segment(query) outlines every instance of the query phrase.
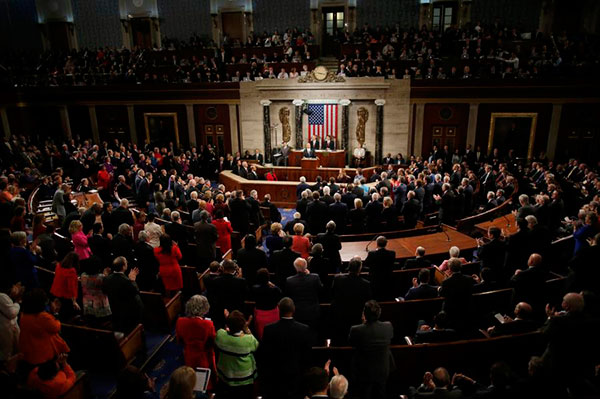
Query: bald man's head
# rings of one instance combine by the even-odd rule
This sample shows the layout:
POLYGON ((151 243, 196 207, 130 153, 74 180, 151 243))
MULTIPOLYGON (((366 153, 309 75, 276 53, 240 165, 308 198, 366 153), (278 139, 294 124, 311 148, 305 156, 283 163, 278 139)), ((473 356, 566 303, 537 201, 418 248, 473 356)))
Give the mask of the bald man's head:
POLYGON ((446 387, 450 385, 450 377, 448 372, 445 368, 442 367, 436 368, 433 373, 433 380, 435 384, 436 387, 446 387))
POLYGON ((521 319, 528 319, 530 318, 532 313, 532 309, 531 305, 525 302, 519 302, 516 306, 514 312, 516 317, 520 318, 521 319))
POLYGON ((568 293, 563 297, 562 308, 568 312, 572 312, 577 313, 583 312, 585 303, 584 304, 584 300, 583 295, 577 293, 568 293))
POLYGON ((531 267, 536 267, 541 265, 542 261, 542 257, 540 254, 534 253, 530 255, 528 262, 528 266, 531 267))

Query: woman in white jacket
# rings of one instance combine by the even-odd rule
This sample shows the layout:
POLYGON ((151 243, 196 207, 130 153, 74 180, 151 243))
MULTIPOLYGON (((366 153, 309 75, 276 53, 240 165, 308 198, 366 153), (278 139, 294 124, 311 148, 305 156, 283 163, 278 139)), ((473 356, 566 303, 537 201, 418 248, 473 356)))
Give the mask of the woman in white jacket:
POLYGON ((3 282, 0 288, 0 362, 3 362, 17 353, 18 344, 18 340, 20 332, 19 326, 17 322, 17 318, 20 310, 20 305, 16 302, 22 295, 24 288, 19 284, 14 284, 7 282, 3 282))

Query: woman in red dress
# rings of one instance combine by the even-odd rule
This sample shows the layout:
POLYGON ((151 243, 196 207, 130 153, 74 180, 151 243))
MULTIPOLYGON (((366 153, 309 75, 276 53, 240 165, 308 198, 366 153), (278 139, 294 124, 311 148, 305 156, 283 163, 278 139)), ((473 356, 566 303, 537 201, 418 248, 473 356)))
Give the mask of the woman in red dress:
POLYGON ((182 257, 181 251, 168 235, 165 234, 160 237, 160 246, 154 248, 154 254, 159 263, 159 274, 162 280, 164 287, 168 294, 173 294, 177 291, 181 290, 183 286, 182 273, 180 266, 178 262, 182 257))
POLYGON ((216 334, 213 322, 204 318, 209 310, 209 303, 206 297, 199 295, 193 295, 187 302, 185 306, 186 317, 181 317, 177 320, 176 327, 176 334, 178 342, 183 343, 184 347, 184 357, 185 365, 193 368, 198 367, 211 369, 211 383, 214 382, 214 377, 216 374, 214 348, 214 341, 216 334))
POLYGON ((215 214, 215 219, 211 222, 217 229, 218 237, 216 245, 220 247, 221 254, 225 254, 231 247, 231 235, 232 231, 231 223, 225 219, 221 210, 217 210, 215 214))
POLYGON ((69 321, 76 313, 80 311, 80 307, 77 302, 78 290, 78 270, 80 257, 74 252, 69 252, 60 263, 56 264, 55 274, 50 291, 52 295, 60 300, 61 306, 59 314, 59 318, 63 321, 69 321))

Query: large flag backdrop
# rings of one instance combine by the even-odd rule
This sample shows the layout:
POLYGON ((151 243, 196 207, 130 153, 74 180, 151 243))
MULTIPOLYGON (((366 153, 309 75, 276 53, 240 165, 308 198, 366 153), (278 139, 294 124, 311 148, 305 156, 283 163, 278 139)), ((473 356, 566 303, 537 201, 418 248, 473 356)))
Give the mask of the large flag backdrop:
POLYGON ((338 104, 308 104, 308 109, 309 113, 308 120, 308 137, 310 141, 315 135, 321 140, 325 139, 325 137, 329 135, 336 141, 338 134, 338 104))

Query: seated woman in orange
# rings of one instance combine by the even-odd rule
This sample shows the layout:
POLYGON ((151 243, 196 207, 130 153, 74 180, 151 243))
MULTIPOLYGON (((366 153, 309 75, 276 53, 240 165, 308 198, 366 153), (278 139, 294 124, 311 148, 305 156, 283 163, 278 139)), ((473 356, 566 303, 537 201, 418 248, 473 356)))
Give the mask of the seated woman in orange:
POLYGON ((178 262, 183 257, 177 244, 172 241, 171 237, 165 234, 160 237, 160 246, 154 248, 154 254, 159 263, 159 274, 162 280, 164 287, 168 294, 174 294, 174 292, 181 290, 183 286, 182 273, 180 266, 178 262))
POLYGON ((302 258, 307 259, 309 255, 311 244, 309 238, 303 235, 304 229, 304 225, 300 223, 296 223, 294 226, 294 232, 292 250, 298 253, 300 253, 302 258))
POLYGON ((67 363, 65 354, 60 354, 57 359, 53 359, 42 364, 32 370, 29 375, 27 381, 27 385, 42 394, 42 398, 57 398, 66 393, 76 383, 76 375, 72 369, 67 363))
POLYGON ((214 382, 215 367, 214 341, 216 334, 214 323, 209 319, 203 318, 208 312, 210 307, 207 298, 201 295, 194 295, 186 302, 185 309, 186 316, 178 319, 176 325, 176 335, 179 342, 184 344, 184 355, 185 365, 194 368, 198 367, 211 369, 211 382, 214 382))
POLYGON ((56 263, 55 276, 50 291, 52 295, 60 300, 61 304, 60 314, 59 318, 63 321, 67 321, 71 319, 75 313, 81 311, 77 302, 78 290, 78 279, 77 270, 79 266, 79 256, 74 252, 69 252, 60 263, 56 263))
POLYGON ((216 245, 220 247, 221 254, 225 254, 231 247, 231 239, 232 227, 230 222, 225 219, 222 210, 217 210, 215 214, 215 219, 211 222, 217 228, 218 237, 216 245))
MULTIPOLYGON (((68 346, 59 334, 61 323, 45 310, 48 303, 48 299, 45 292, 41 289, 36 288, 26 293, 23 298, 22 309, 22 315, 20 321, 20 327, 19 348, 23 355, 23 360, 32 365, 39 365, 57 357, 59 354, 71 351, 68 346)), ((50 306, 51 311, 55 314, 59 305, 54 301, 50 306)))

